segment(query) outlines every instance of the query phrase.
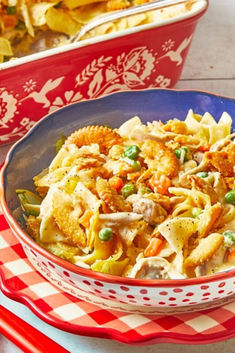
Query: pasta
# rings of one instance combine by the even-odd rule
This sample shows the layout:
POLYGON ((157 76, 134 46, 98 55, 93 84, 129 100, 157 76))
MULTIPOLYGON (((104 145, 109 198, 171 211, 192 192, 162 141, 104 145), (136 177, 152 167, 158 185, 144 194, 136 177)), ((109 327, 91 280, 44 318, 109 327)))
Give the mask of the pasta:
MULTIPOLYGON (((111 11, 120 10, 149 1, 149 0, 66 0, 2 0, 0 3, 0 63, 15 57, 20 57, 51 48, 60 46, 69 43, 71 38, 81 29, 81 27, 94 19, 111 11)), ((82 39, 98 36, 153 22, 160 22, 172 17, 176 17, 183 13, 188 12, 193 8, 193 4, 187 5, 178 5, 161 10, 157 10, 147 13, 135 15, 130 17, 121 19, 114 23, 107 23, 92 30, 86 35, 82 39)))
POLYGON ((235 165, 233 158, 235 151, 234 134, 231 134, 232 118, 225 112, 217 124, 209 112, 201 116, 194 114, 191 109, 184 121, 170 120, 165 124, 155 121, 144 126, 139 117, 132 118, 117 129, 99 126, 92 126, 79 129, 57 144, 61 147, 49 166, 33 179, 37 193, 20 189, 16 191, 19 198, 27 231, 36 242, 52 253, 77 265, 97 271, 114 275, 138 278, 166 279, 171 278, 187 278, 211 274, 235 267, 235 191, 234 187, 235 165), (227 161, 231 165, 224 176, 224 166, 219 163, 208 163, 208 153, 214 153, 215 159, 223 153, 228 153, 227 161), (193 139, 197 140, 197 144, 191 144, 193 139))

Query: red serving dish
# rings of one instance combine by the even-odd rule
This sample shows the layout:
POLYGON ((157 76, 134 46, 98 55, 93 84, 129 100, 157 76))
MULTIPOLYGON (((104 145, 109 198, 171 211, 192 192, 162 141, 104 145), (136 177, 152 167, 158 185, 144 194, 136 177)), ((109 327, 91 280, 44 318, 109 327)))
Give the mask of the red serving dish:
POLYGON ((174 18, 169 19, 161 23, 153 23, 106 35, 35 54, 0 65, 0 145, 11 143, 21 137, 31 128, 33 124, 47 114, 70 103, 97 97, 116 91, 157 87, 173 87, 179 79, 198 19, 204 14, 208 6, 208 0, 201 0, 195 4, 194 10, 174 18))

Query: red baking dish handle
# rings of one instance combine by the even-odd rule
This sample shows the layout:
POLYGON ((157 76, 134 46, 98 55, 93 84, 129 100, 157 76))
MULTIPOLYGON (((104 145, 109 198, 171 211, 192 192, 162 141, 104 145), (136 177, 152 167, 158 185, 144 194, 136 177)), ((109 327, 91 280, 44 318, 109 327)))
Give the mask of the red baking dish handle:
POLYGON ((25 353, 70 353, 68 351, 58 344, 33 327, 11 312, 7 309, 0 305, 0 332, 4 335, 16 345, 25 353))

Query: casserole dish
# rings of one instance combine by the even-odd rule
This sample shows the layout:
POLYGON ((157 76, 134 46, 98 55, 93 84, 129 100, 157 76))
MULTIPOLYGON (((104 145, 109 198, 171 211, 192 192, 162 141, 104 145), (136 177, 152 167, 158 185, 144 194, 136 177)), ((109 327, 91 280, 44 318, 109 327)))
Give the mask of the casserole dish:
POLYGON ((173 87, 179 79, 192 38, 194 32, 199 19, 207 9, 208 4, 207 0, 202 0, 194 4, 193 10, 177 17, 165 20, 161 23, 152 23, 107 35, 84 40, 80 42, 49 50, 7 62, 0 65, 0 145, 10 143, 22 137, 33 125, 38 120, 46 114, 71 103, 94 98, 117 91, 155 87, 173 87))
POLYGON ((184 306, 202 304, 206 301, 211 302, 215 305, 217 300, 233 294, 235 290, 234 283, 234 269, 207 276, 188 279, 156 280, 125 278, 103 274, 79 267, 56 257, 35 243, 21 228, 12 215, 18 204, 16 199, 15 190, 19 188, 33 188, 32 179, 42 168, 46 167, 54 154, 54 145, 59 136, 63 133, 68 135, 74 130, 88 124, 110 124, 114 127, 118 126, 132 116, 139 114, 142 118, 143 122, 158 119, 165 121, 171 117, 182 119, 191 107, 196 114, 202 114, 209 110, 217 120, 224 110, 233 116, 235 113, 234 100, 201 92, 193 91, 146 90, 145 91, 116 93, 98 100, 94 100, 70 105, 48 116, 41 121, 19 142, 9 152, 5 166, 2 172, 1 185, 2 189, 1 204, 4 214, 12 230, 22 244, 29 259, 32 263, 43 275, 66 291, 67 286, 72 286, 74 295, 82 298, 86 294, 90 300, 113 307, 116 302, 121 310, 142 310, 146 307, 150 311, 159 307, 168 308, 172 306, 176 309, 184 306), (45 141, 45 131, 47 135, 47 141, 45 141), (65 115, 68 120, 63 120, 65 115), (17 173, 18 179, 14 178, 17 173))

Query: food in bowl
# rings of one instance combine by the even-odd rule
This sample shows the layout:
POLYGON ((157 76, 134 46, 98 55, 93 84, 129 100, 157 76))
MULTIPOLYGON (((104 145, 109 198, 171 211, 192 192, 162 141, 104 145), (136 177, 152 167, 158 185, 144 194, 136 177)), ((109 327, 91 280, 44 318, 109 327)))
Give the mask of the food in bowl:
MULTIPOLYGON (((70 43, 71 38, 87 23, 100 16, 113 11, 122 9, 148 2, 148 0, 107 0, 103 1, 91 0, 64 0, 60 1, 56 0, 41 1, 35 0, 30 1, 22 0, 4 0, 0 6, 0 62, 7 61, 11 58, 23 56, 66 44, 70 43)), ((121 19, 116 22, 110 22, 100 26, 90 31, 83 39, 94 37, 114 32, 126 30, 125 29, 156 22, 159 23, 171 18, 177 17, 185 13, 189 13, 194 7, 194 2, 176 5, 171 7, 135 15, 130 17, 121 19)))
MULTIPOLYGON (((234 181, 235 147, 233 140, 235 133, 231 133, 232 120, 228 113, 223 113, 218 124, 208 112, 202 116, 195 114, 190 109, 185 120, 169 120, 164 124, 158 120, 143 125, 139 117, 132 118, 116 129, 105 126, 87 126, 76 131, 68 137, 61 137, 56 144, 57 153, 50 165, 34 178, 37 195, 25 189, 16 189, 26 222, 27 231, 37 243, 54 254, 79 266, 96 271, 125 277, 149 279, 179 279, 203 276, 230 269, 235 266, 235 185, 234 181)), ((15 213, 16 218, 22 217, 18 208, 15 213)))

